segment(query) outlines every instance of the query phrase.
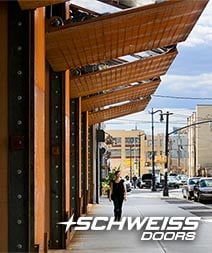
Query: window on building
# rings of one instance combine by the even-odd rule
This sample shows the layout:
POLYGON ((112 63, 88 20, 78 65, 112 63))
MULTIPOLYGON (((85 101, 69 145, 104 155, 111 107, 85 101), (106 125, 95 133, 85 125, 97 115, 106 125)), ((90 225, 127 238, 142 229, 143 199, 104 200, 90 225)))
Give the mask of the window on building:
POLYGON ((139 137, 135 137, 135 144, 139 144, 139 137))
POLYGON ((125 137, 125 144, 134 144, 135 142, 135 138, 133 137, 125 137))
MULTIPOLYGON (((152 140, 148 140, 147 142, 147 146, 150 147, 152 146, 152 140)), ((158 142, 159 144, 158 139, 154 139, 154 145, 155 147, 158 146, 158 142)), ((164 145, 163 144, 163 140, 161 138, 160 140, 160 146, 164 145)))
POLYGON ((125 145, 127 146, 131 146, 134 147, 132 146, 136 147, 134 146, 138 147, 140 143, 139 141, 140 141, 139 137, 126 137, 125 140, 125 145))
POLYGON ((125 151, 125 156, 126 158, 135 157, 139 157, 139 149, 137 148, 133 148, 129 149, 131 148, 126 148, 125 151))
POLYGON ((114 137, 113 140, 113 146, 120 146, 121 144, 121 137, 114 137))
POLYGON ((111 149, 111 158, 120 158, 121 156, 121 149, 111 149))

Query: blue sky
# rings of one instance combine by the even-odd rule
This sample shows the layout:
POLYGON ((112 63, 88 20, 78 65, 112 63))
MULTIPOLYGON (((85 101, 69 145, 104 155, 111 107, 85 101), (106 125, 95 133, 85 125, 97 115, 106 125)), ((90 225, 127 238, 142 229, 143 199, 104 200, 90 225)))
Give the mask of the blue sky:
MULTIPOLYGON (((212 94, 212 84, 211 80, 212 74, 212 20, 210 16, 212 12, 212 1, 210 1, 202 15, 189 36, 185 42, 178 44, 178 49, 179 53, 176 58, 166 75, 162 77, 162 82, 155 94, 163 95, 176 96, 185 97, 183 96, 204 98, 210 97, 210 94, 212 94)), ((154 107, 162 106, 165 107, 181 108, 183 104, 176 100, 164 99, 153 97, 152 101, 150 104, 154 107)), ((203 101, 203 103, 207 102, 211 103, 212 101, 208 100, 190 100, 188 101, 184 100, 180 100, 187 106, 185 108, 194 109, 196 104, 203 101)))
MULTIPOLYGON (((191 115, 197 104, 212 104, 212 21, 211 15, 212 11, 212 0, 210 0, 207 6, 194 28, 185 42, 178 44, 178 55, 165 76, 162 76, 162 80, 160 85, 149 104, 144 112, 134 114, 130 115, 106 122, 106 129, 134 129, 135 127, 146 130, 147 132, 150 127, 150 116, 149 112, 154 108, 154 110, 161 109, 165 112, 167 111, 175 113, 170 118, 170 127, 175 126, 181 127, 181 126, 186 125, 186 118, 191 115), (198 98, 200 99, 180 99, 157 97, 158 95, 163 96, 198 98), (207 100, 202 98, 211 98, 207 100)), ((158 123, 158 132, 163 131, 165 125, 158 123)), ((156 123, 159 119, 159 115, 155 114, 154 116, 156 123)))

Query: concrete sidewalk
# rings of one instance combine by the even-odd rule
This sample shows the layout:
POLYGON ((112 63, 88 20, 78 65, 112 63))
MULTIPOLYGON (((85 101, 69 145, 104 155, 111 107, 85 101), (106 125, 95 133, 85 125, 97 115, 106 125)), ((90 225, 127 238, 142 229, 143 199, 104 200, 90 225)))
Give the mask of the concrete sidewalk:
MULTIPOLYGON (((98 253, 102 252, 107 253, 107 252, 114 253, 138 253, 142 252, 147 253, 186 253, 190 251, 193 253, 201 252, 208 253, 212 252, 212 223, 205 220, 212 219, 212 209, 202 204, 176 198, 170 194, 170 196, 164 198, 161 192, 142 191, 137 189, 132 191, 132 193, 128 194, 128 200, 124 203, 123 210, 123 216, 130 217, 138 217, 160 216, 164 217, 181 216, 185 217, 189 216, 200 216, 203 218, 200 222, 198 230, 196 231, 197 235, 195 241, 184 241, 180 240, 174 241, 152 241, 154 240, 146 241, 141 240, 142 231, 130 230, 118 231, 114 229, 111 231, 76 231, 75 235, 67 249, 59 252, 82 253, 98 253)), ((106 216, 108 217, 113 216, 113 205, 106 197, 102 197, 100 204, 93 207, 89 216, 106 216)))

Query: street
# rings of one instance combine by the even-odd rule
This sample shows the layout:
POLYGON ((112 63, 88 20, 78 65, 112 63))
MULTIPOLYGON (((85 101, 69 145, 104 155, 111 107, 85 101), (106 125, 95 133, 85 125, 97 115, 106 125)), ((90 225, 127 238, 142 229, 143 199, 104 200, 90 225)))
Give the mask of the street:
MULTIPOLYGON (((61 253, 66 253, 70 252, 75 253, 91 253, 104 251, 104 253, 110 252, 115 253, 127 253, 129 252, 138 253, 142 252, 147 253, 187 253, 188 251, 192 251, 192 253, 198 253, 204 250, 204 253, 210 253, 212 244, 211 239, 212 228, 211 224, 212 218, 212 204, 204 204, 186 200, 182 198, 181 189, 173 190, 169 190, 169 197, 163 197, 163 191, 152 192, 151 189, 132 189, 132 191, 127 194, 127 200, 123 205, 123 217, 131 217, 134 219, 139 216, 141 220, 160 219, 163 223, 166 216, 166 221, 170 219, 196 219, 198 223, 198 227, 193 231, 185 231, 181 228, 170 231, 165 225, 163 229, 158 231, 158 234, 162 235, 164 239, 153 239, 143 240, 142 238, 144 233, 157 234, 157 231, 146 231, 147 226, 146 224, 140 229, 133 229, 129 231, 127 228, 118 230, 119 225, 117 224, 112 227, 109 231, 101 226, 106 224, 105 219, 109 219, 113 214, 113 204, 106 196, 102 196, 100 204, 92 206, 89 216, 92 224, 94 217, 104 217, 104 221, 102 220, 95 224, 99 225, 100 229, 95 231, 91 229, 84 231, 76 231, 74 236, 71 241, 66 250, 61 251, 61 253), (174 239, 164 238, 166 234, 174 234, 174 239), (195 238, 191 239, 185 236, 189 233, 193 233, 195 238)), ((153 228, 156 225, 161 227, 160 223, 154 223, 153 228)))
MULTIPOLYGON (((152 198, 153 196, 151 189, 141 189, 135 188, 137 189, 132 189, 132 191, 128 193, 128 198, 134 198, 132 199, 141 198, 152 198)), ((181 200, 185 200, 182 195, 182 189, 181 187, 178 189, 169 189, 169 197, 172 198, 176 198, 181 200)), ((162 190, 158 190, 155 194, 154 192, 154 197, 163 197, 163 192, 162 190)), ((199 204, 207 206, 212 208, 212 200, 211 202, 207 202, 199 203, 199 204)), ((188 203, 195 203, 194 200, 188 200, 188 203)), ((197 201, 196 203, 198 203, 197 201)))

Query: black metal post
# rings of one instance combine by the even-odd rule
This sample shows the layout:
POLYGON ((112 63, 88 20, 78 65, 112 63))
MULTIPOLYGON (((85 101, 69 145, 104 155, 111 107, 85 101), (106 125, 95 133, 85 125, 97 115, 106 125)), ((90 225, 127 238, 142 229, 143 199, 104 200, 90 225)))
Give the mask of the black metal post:
POLYGON ((155 176, 155 158, 154 143, 154 119, 153 115, 158 112, 160 112, 160 117, 161 115, 160 121, 163 121, 163 114, 162 110, 159 110, 153 111, 153 107, 152 109, 152 113, 151 111, 152 118, 151 116, 152 128, 152 191, 156 191, 155 176))
POLYGON ((140 167, 140 162, 141 154, 140 156, 141 150, 141 136, 143 136, 139 134, 139 149, 138 160, 139 158, 138 163, 138 175, 140 178, 140 171, 141 173, 140 169, 141 165, 140 167))
POLYGON ((169 116, 169 112, 167 112, 166 115, 166 127, 165 142, 165 155, 166 157, 165 168, 164 183, 163 196, 169 196, 168 185, 168 137, 169 139, 168 132, 169 116))
POLYGON ((130 144, 130 182, 132 182, 132 148, 130 144))
POLYGON ((166 112, 164 115, 166 115, 166 124, 165 141, 165 155, 166 157, 165 168, 164 183, 163 196, 169 196, 168 185, 168 151, 169 135, 168 131, 169 123, 169 115, 172 115, 173 113, 166 112))
POLYGON ((153 109, 152 107, 152 113, 151 111, 152 119, 152 191, 156 191, 155 178, 155 159, 154 144, 154 120, 153 113, 154 115, 153 109))

